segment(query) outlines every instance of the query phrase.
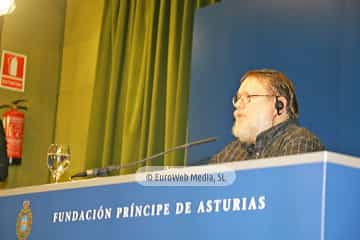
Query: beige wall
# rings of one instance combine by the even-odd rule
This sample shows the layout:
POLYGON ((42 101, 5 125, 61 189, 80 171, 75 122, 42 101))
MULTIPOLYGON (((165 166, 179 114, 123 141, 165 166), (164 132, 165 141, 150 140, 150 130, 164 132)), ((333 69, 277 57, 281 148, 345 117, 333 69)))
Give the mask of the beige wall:
POLYGON ((77 0, 68 0, 67 3, 62 66, 61 75, 61 82, 59 92, 59 100, 56 121, 55 142, 69 143, 72 150, 71 168, 67 175, 63 179, 76 172, 84 170, 85 154, 87 144, 88 130, 90 120, 91 98, 92 98, 98 49, 102 15, 103 9, 103 0, 89 0, 85 1, 77 0))
MULTIPOLYGON (((24 54, 28 57, 25 92, 21 93, 0 89, 0 104, 24 97, 30 101, 26 118, 24 142, 23 161, 22 165, 10 167, 8 180, 1 187, 13 187, 48 183, 49 176, 46 164, 46 152, 50 143, 69 143, 72 151, 71 167, 68 175, 83 170, 86 150, 92 95, 95 76, 95 72, 104 0, 16 0, 17 7, 13 14, 4 17, 4 22, 1 32, 1 44, 4 49, 24 54)), ((62 180, 68 180, 65 175, 62 180)))
POLYGON ((42 184, 48 182, 48 172, 46 162, 46 154, 48 145, 53 142, 58 90, 60 76, 61 62, 64 28, 65 6, 65 0, 16 0, 17 7, 13 14, 4 17, 4 22, 1 32, 1 46, 2 50, 7 50, 27 55, 27 64, 25 92, 21 93, 0 89, 0 103, 7 103, 10 101, 21 98, 25 98, 29 100, 29 109, 26 113, 26 119, 24 136, 23 161, 22 165, 18 166, 11 166, 9 169, 9 176, 4 187, 10 187, 42 184))

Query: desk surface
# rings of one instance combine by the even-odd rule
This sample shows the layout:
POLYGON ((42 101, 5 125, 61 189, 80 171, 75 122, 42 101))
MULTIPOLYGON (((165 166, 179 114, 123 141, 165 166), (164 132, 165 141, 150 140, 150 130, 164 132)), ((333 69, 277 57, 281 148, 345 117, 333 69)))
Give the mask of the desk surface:
MULTIPOLYGON (((360 169, 360 158, 342 154, 326 151, 322 151, 320 152, 308 153, 295 155, 291 155, 279 157, 253 160, 236 162, 232 162, 220 164, 185 167, 180 168, 184 171, 190 171, 194 173, 201 173, 205 171, 210 173, 218 171, 220 166, 226 169, 230 169, 234 171, 265 168, 286 166, 302 164, 317 163, 321 162, 326 163, 328 162, 360 169)), ((55 184, 49 184, 9 189, 0 190, 0 197, 40 192, 61 190, 96 186, 107 185, 131 182, 136 182, 145 179, 145 176, 142 172, 137 174, 133 174, 107 177, 101 177, 77 180, 55 184)))

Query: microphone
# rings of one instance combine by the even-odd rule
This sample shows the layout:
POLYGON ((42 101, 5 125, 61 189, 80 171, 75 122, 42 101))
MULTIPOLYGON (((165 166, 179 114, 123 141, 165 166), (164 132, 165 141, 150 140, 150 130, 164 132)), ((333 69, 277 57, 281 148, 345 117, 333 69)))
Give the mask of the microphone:
POLYGON ((156 154, 137 161, 126 164, 120 165, 114 165, 102 168, 99 168, 89 169, 83 172, 81 172, 71 176, 70 179, 76 178, 79 177, 95 177, 102 176, 100 177, 106 176, 112 172, 117 171, 118 171, 123 168, 128 168, 135 167, 137 164, 145 162, 167 154, 174 151, 189 148, 193 146, 207 143, 212 142, 217 140, 218 139, 214 137, 210 137, 208 138, 202 139, 174 147, 162 152, 156 154))

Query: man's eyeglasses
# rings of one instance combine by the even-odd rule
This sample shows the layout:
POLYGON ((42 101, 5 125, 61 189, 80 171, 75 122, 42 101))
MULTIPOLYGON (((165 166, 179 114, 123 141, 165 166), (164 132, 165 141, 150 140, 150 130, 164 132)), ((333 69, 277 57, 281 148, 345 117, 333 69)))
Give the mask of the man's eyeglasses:
POLYGON ((246 94, 241 94, 243 95, 234 95, 232 99, 232 103, 235 108, 236 106, 237 101, 241 101, 242 103, 247 104, 251 102, 251 98, 254 97, 276 97, 275 95, 263 94, 254 94, 250 95, 246 94))

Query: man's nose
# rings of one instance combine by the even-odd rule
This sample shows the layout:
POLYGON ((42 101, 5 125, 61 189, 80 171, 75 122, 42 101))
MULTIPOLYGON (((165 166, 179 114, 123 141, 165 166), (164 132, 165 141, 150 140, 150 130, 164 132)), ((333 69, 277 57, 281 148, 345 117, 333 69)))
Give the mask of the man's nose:
POLYGON ((240 99, 238 99, 234 104, 234 108, 236 109, 243 108, 245 107, 245 103, 240 99))

